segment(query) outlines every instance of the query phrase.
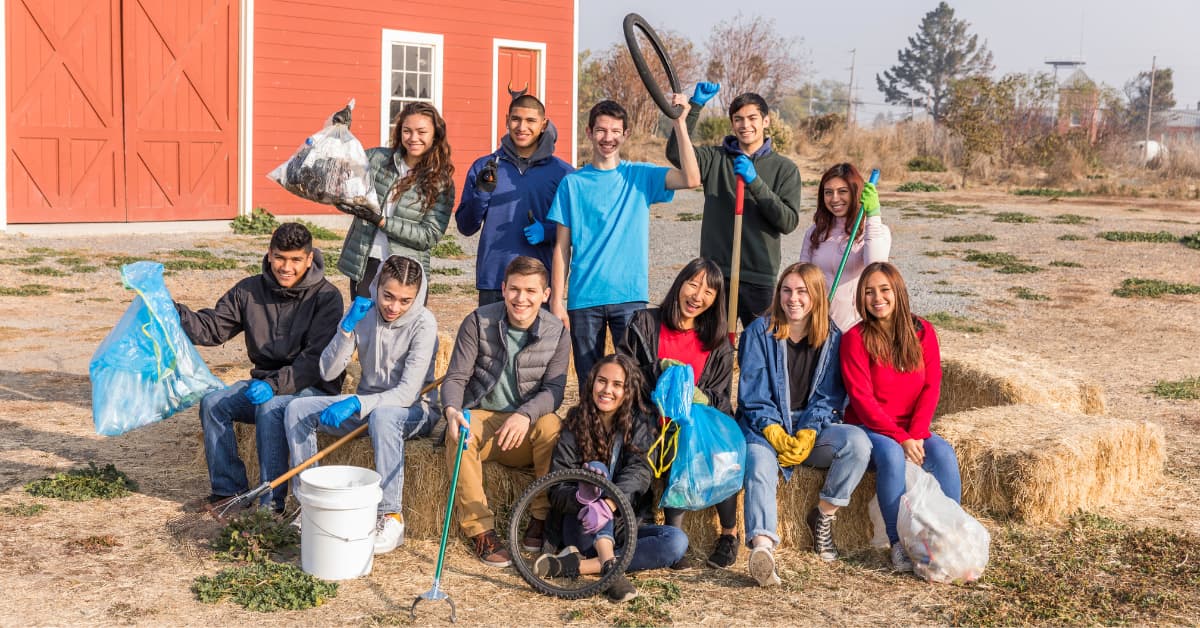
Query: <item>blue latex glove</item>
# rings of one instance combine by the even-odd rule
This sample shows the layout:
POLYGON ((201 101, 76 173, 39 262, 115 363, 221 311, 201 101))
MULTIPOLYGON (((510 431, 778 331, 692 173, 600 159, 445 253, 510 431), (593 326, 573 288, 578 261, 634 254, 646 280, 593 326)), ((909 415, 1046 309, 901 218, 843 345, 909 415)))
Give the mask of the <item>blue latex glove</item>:
POLYGON ((370 310, 373 305, 373 301, 367 297, 357 296, 354 300, 341 322, 339 326, 341 330, 347 333, 351 333, 355 327, 365 316, 370 310))
POLYGON ((546 240, 545 228, 540 221, 535 221, 524 228, 524 234, 530 245, 537 245, 542 243, 546 240))
POLYGON ((700 82, 696 84, 692 100, 699 105, 704 105, 718 93, 720 86, 718 83, 706 82, 700 82))
POLYGON ((743 154, 737 156, 734 160, 733 168, 736 175, 741 176, 747 185, 751 184, 758 177, 752 160, 747 156, 743 154))
POLYGON ((322 411, 319 418, 321 424, 334 428, 339 428, 343 422, 361 410, 361 405, 359 400, 355 395, 334 403, 322 411))
POLYGON ((275 394, 271 386, 265 381, 256 379, 252 381, 242 394, 254 405, 260 405, 271 399, 275 394))
MULTIPOLYGON (((602 490, 599 486, 586 482, 580 482, 577 487, 576 498, 577 502, 584 505, 592 504, 601 498, 602 494, 602 490)), ((584 468, 606 478, 606 480, 609 476, 609 472, 607 467, 604 463, 593 461, 586 464, 584 468)))

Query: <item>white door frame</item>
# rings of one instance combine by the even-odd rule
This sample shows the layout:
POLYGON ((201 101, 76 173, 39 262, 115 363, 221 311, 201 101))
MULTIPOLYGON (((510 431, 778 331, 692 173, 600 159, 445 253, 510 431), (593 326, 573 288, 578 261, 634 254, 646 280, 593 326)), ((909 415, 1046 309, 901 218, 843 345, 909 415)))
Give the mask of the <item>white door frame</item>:
POLYGON ((496 38, 493 38, 493 51, 491 104, 490 133, 490 150, 498 146, 499 137, 494 125, 498 116, 500 104, 498 100, 498 55, 501 47, 536 51, 540 53, 538 58, 539 72, 537 91, 539 100, 545 103, 546 43, 496 38))

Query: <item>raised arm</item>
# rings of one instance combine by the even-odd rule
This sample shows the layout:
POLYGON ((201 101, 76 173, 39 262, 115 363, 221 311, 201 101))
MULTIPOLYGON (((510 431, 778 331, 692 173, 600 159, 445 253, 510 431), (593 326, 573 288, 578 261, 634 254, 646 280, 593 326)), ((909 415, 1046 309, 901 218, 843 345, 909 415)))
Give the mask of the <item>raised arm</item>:
MULTIPOLYGON (((679 168, 673 168, 666 174, 665 187, 670 190, 687 189, 698 187, 702 184, 696 153, 690 139, 685 116, 681 115, 673 121, 673 131, 677 139, 680 164, 679 168)), ((685 115, 692 108, 683 94, 672 94, 672 103, 683 107, 685 115)))

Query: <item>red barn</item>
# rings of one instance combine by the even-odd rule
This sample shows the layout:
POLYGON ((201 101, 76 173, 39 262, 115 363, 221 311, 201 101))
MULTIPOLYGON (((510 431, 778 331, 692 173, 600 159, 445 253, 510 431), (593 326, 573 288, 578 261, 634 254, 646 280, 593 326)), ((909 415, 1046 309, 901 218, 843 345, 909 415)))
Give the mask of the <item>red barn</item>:
POLYGON ((352 130, 367 148, 387 143, 389 119, 409 100, 431 101, 446 117, 459 190, 470 162, 497 146, 509 97, 506 86, 525 87, 543 100, 560 133, 558 155, 574 164, 578 0, 471 0, 350 2, 341 0, 8 0, 2 18, 5 37, 1 100, 7 117, 0 139, 5 165, 0 223, 103 222, 227 219, 261 206, 276 214, 326 213, 333 209, 298 199, 264 177, 351 97, 357 99, 352 130))

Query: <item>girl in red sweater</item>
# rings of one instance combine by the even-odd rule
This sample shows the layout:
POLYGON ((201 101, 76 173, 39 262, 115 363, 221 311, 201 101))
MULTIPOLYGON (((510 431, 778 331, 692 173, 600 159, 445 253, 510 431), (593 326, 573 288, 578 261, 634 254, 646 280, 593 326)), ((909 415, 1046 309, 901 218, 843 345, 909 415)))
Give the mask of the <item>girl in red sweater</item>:
POLYGON ((937 336, 931 324, 911 313, 906 285, 897 268, 888 262, 874 262, 864 269, 856 293, 856 307, 862 321, 843 335, 840 351, 842 373, 849 400, 844 422, 865 426, 872 444, 872 464, 877 472, 877 495, 888 538, 891 543, 891 561, 896 571, 912 571, 912 562, 898 541, 896 525, 900 497, 905 493, 905 461, 919 465, 936 477, 945 495, 958 502, 961 497, 961 483, 956 455, 951 445, 930 431, 930 424, 939 399, 942 374, 937 336))

